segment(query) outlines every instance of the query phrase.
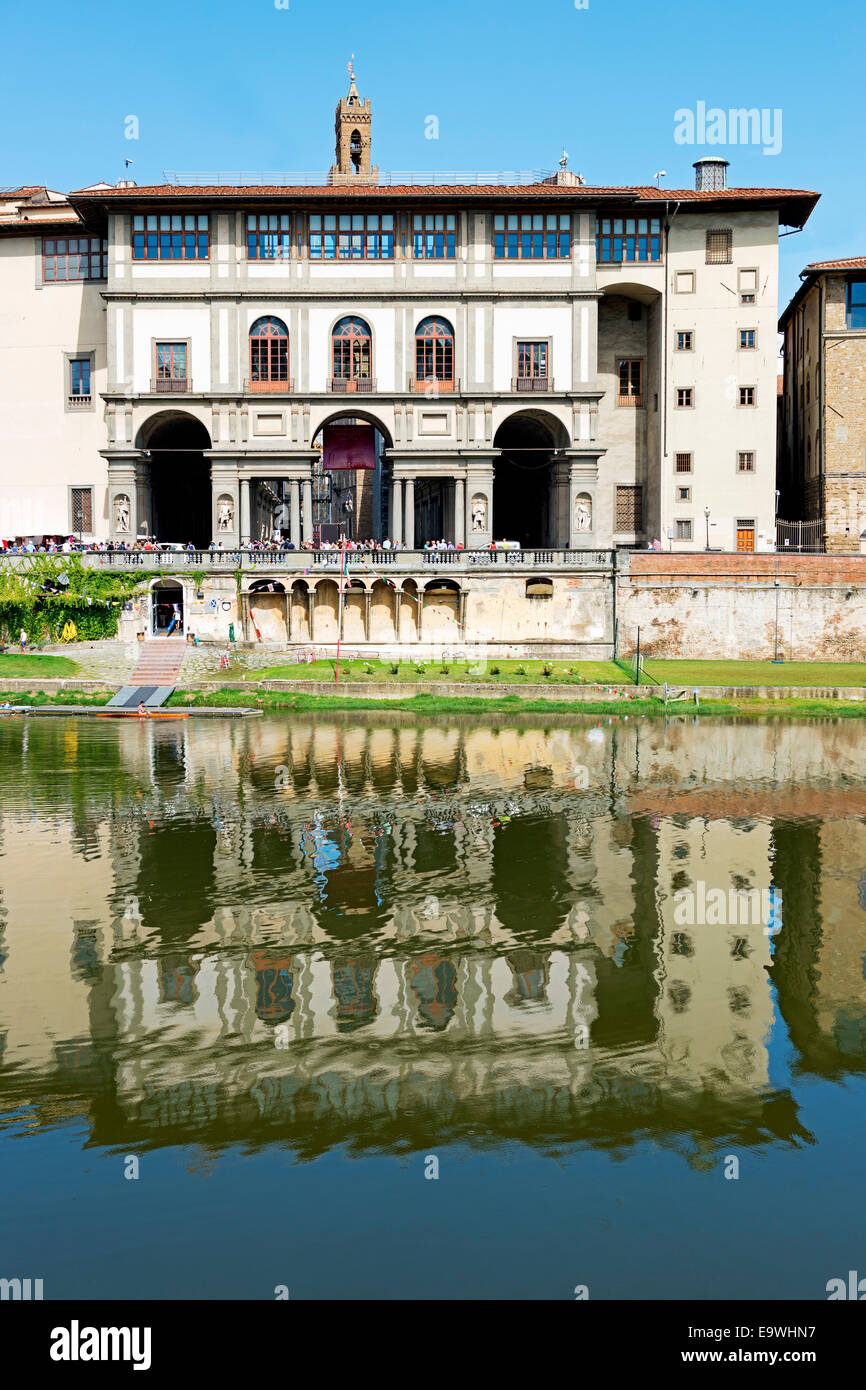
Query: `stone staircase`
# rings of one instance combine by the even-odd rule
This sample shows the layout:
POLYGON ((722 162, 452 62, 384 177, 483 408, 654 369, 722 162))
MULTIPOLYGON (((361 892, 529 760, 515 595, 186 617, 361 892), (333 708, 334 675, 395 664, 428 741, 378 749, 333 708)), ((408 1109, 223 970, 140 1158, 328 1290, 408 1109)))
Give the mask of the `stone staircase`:
POLYGON ((138 661, 127 684, 108 703, 110 707, 137 708, 140 703, 149 709, 163 704, 175 687, 187 647, 185 638, 162 638, 150 638, 144 642, 140 651, 138 661))

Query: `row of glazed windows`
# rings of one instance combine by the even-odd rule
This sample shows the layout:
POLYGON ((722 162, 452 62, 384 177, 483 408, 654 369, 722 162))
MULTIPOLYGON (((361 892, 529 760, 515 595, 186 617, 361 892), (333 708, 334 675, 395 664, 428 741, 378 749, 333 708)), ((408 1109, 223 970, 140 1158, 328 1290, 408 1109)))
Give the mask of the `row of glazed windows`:
MULTIPOLYGON (((290 360, 288 327, 276 316, 262 316, 252 325, 249 335, 250 388, 256 390, 266 385, 290 388, 290 360)), ((419 390, 429 383, 454 389, 455 343, 453 326, 442 316, 428 316, 417 325, 415 336, 415 385, 419 390)), ((371 382, 373 378, 373 342, 371 330, 366 321, 356 316, 346 316, 335 325, 331 337, 331 375, 334 382, 371 382)), ((186 341, 156 343, 156 383, 189 383, 189 348, 186 341)), ((548 341, 522 341, 516 344, 516 374, 518 379, 547 383, 549 346, 548 341)))

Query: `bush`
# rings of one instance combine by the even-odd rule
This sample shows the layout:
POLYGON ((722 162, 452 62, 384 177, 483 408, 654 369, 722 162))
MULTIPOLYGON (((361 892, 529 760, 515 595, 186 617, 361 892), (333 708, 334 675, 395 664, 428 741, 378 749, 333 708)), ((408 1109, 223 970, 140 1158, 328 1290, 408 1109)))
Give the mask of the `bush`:
POLYGON ((448 676, 450 673, 450 665, 443 663, 440 667, 440 674, 448 676))
POLYGON ((501 672, 499 665, 491 665, 489 669, 489 673, 494 676, 498 676, 501 672))
POLYGON ((553 665, 549 662, 544 664, 543 671, 544 677, 549 678, 553 675, 553 665))
POLYGON ((395 675, 399 674, 399 663, 395 661, 391 661, 389 669, 391 674, 395 675))
POLYGON ((426 671, 426 667, 425 663, 421 662, 417 662, 414 667, 416 673, 420 674, 424 674, 426 671))
POLYGON ((527 671, 525 665, 518 665, 515 669, 515 674, 519 676, 527 676, 527 671))

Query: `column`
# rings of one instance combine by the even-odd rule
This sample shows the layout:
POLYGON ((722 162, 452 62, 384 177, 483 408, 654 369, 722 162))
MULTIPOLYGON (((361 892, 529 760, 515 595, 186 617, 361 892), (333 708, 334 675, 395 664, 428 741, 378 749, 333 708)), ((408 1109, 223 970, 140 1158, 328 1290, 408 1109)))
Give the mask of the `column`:
POLYGON ((405 479, 405 524, 404 537, 407 549, 414 549, 415 523, 414 477, 405 479))
POLYGON ((364 594, 364 623, 365 639, 369 644, 370 638, 370 621, 371 599, 372 595, 370 589, 365 589, 364 594))
POLYGON ((454 545, 465 545, 466 541, 465 526, 465 480, 459 476, 455 481, 454 545))
POLYGON ((312 541, 313 533, 312 488, 312 479, 303 479, 302 484, 302 514, 303 536, 304 541, 312 541))
POLYGON ((403 493, 402 479, 394 478, 392 484, 391 507, 391 527, 392 533, 391 538, 394 543, 401 542, 403 537, 402 523, 403 493))
POLYGON ((251 539, 251 492, 252 482, 242 475, 239 484, 240 510, 239 543, 241 547, 248 546, 251 539))
POLYGON ((290 519, 290 540, 295 549, 300 548, 301 534, 300 489, 300 479, 289 479, 290 519))

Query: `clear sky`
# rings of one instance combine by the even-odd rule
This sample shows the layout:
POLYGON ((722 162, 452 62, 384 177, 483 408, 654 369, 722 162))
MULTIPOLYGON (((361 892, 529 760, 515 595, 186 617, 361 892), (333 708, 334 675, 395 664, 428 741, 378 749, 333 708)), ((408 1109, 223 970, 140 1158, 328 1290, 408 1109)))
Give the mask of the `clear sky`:
POLYGON ((147 6, 95 0, 20 4, 3 18, 4 76, 0 92, 3 138, 0 184, 45 183, 62 191, 122 176, 127 156, 137 183, 162 182, 163 171, 325 171, 333 160, 333 108, 347 87, 346 62, 354 52, 359 91, 374 103, 374 158, 383 170, 493 170, 554 168, 565 145, 572 166, 592 184, 648 183, 664 168, 668 187, 693 187, 692 160, 706 153, 730 159, 730 185, 812 188, 824 195, 805 231, 782 241, 782 303, 797 286, 799 270, 811 260, 866 253, 864 5, 862 1, 736 0, 686 4, 576 0, 436 0, 436 4, 396 3, 391 0, 150 0, 147 6), (705 108, 753 108, 782 113, 780 153, 764 156, 761 145, 681 145, 674 141, 675 112, 705 108), (128 116, 137 116, 139 139, 125 139, 128 116), (431 116, 438 118, 438 140, 427 139, 431 116))

